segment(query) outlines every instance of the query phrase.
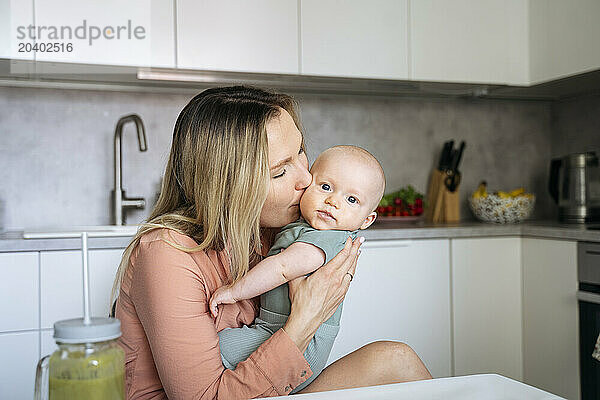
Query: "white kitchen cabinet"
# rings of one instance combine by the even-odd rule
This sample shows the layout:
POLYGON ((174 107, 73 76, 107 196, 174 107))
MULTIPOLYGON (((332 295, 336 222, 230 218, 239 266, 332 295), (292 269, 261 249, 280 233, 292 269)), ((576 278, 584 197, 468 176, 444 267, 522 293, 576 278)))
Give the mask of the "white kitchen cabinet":
POLYGON ((209 0, 176 0, 177 24, 177 67, 189 69, 294 74, 299 74, 298 45, 298 0, 229 0, 225 1, 209 0))
POLYGON ((2 276, 0 280, 0 290, 2 301, 0 301, 0 332, 35 329, 39 329, 39 283, 38 252, 18 252, 16 253, 0 253, 0 269, 2 276))
POLYGON ((361 247, 362 251, 354 278, 344 301, 340 330, 329 358, 329 363, 373 341, 384 340, 401 341, 411 346, 421 358, 434 377, 451 376, 451 358, 449 240, 420 240, 368 241, 361 247))
MULTIPOLYGON (((90 292, 90 299, 91 315, 94 317, 107 317, 109 312, 109 307, 110 295, 116 271, 120 261, 123 249, 104 249, 100 250, 89 250, 90 292)), ((41 332, 41 357, 51 354, 57 347, 53 338, 53 329, 43 329, 41 332)), ((71 260, 70 265, 71 270, 77 268, 81 269, 81 252, 69 252, 71 260)), ((77 314, 73 317, 81 317, 83 310, 75 309, 71 311, 77 314)), ((71 298, 79 294, 72 293, 71 298)), ((51 319, 61 319, 55 316, 51 319)), ((82 303, 75 302, 79 305, 82 307, 82 303)), ((78 288, 82 285, 78 283, 78 288)))
POLYGON ((108 317, 110 309, 110 296, 116 272, 120 262, 123 251, 123 249, 105 249, 101 250, 90 250, 89 255, 90 281, 90 303, 92 316, 97 317, 108 317))
POLYGON ((531 84, 535 84, 598 69, 600 68, 600 48, 598 41, 600 34, 600 2, 596 0, 580 0, 575 2, 558 0, 529 0, 530 14, 530 46, 531 68, 531 84))
POLYGON ((34 389, 35 373, 39 355, 39 331, 32 332, 23 332, 4 334, 0 334, 0 399, 33 399, 34 389))
POLYGON ((35 57, 39 61, 64 62, 103 65, 175 67, 175 49, 174 2, 167 0, 132 0, 125 2, 117 0, 107 0, 100 2, 69 0, 35 0, 35 19, 37 27, 48 27, 38 44, 62 42, 72 44, 72 51, 65 51, 61 48, 58 52, 39 51, 35 57), (51 39, 50 27, 58 27, 58 39, 51 39), (72 30, 71 37, 67 28, 72 30))
POLYGON ((408 80, 408 0, 378 0, 366 2, 359 0, 340 1, 330 0, 300 0, 301 10, 301 73, 307 75, 336 76, 408 80))
POLYGON ((468 238, 468 239, 451 239, 453 316, 454 324, 454 375, 462 375, 484 373, 495 373, 522 381, 522 337, 521 238, 468 238))
POLYGON ((410 0, 410 79, 421 81, 484 83, 527 85, 529 81, 528 13, 528 2, 520 0, 457 0, 453 1, 439 0, 410 0))
POLYGON ((580 398, 579 364, 579 336, 578 305, 576 295, 578 287, 577 270, 577 243, 573 241, 550 240, 544 239, 522 238, 523 277, 523 382, 566 398, 575 400, 580 398))
MULTIPOLYGON (((79 318, 83 316, 83 289, 82 256, 81 251, 50 251, 41 253, 41 328, 52 328, 55 322, 62 319, 79 318)), ((91 315, 95 317, 107 317, 109 312, 110 294, 116 271, 120 261, 123 249, 89 250, 90 292, 90 299, 91 315)))
POLYGON ((41 330, 40 335, 40 358, 44 357, 44 356, 52 354, 58 347, 53 337, 53 328, 48 330, 41 330))
POLYGON ((0 58, 19 60, 34 60, 34 52, 23 51, 27 49, 20 44, 33 44, 33 39, 29 39, 26 29, 33 23, 33 3, 30 1, 25 2, 16 0, 0 0, 0 58))
POLYGON ((82 251, 42 251, 40 255, 41 299, 41 328, 52 328, 54 323, 59 320, 83 317, 82 251))

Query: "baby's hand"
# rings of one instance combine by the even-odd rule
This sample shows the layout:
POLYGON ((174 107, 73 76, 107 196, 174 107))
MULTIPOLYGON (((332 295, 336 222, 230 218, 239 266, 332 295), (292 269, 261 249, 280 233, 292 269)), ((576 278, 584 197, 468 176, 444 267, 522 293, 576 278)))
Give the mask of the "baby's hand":
POLYGON ((210 311, 214 318, 216 317, 218 312, 217 309, 218 304, 234 304, 237 300, 233 297, 231 288, 221 287, 215 291, 211 297, 209 304, 210 311))

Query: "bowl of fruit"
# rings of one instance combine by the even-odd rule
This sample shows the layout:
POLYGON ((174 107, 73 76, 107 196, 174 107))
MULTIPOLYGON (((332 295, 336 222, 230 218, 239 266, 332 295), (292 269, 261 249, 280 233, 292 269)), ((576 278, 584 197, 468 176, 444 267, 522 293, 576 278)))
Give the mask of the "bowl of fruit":
POLYGON ((377 208, 378 220, 383 221, 403 221, 407 222, 421 220, 424 209, 424 195, 416 191, 413 186, 409 185, 408 186, 392 193, 384 195, 377 208))
POLYGON ((517 223, 528 218, 531 214, 533 210, 535 202, 535 195, 530 193, 526 193, 524 188, 519 188, 509 192, 499 191, 488 193, 486 182, 482 181, 475 192, 468 199, 469 205, 475 216, 482 221, 502 224, 507 223, 517 223))

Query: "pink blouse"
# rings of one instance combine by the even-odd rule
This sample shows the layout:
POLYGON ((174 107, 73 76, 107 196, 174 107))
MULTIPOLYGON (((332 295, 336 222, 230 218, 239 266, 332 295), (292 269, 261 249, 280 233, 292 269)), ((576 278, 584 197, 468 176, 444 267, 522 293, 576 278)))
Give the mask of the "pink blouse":
POLYGON ((217 332, 225 328, 235 328, 251 324, 258 313, 259 298, 220 305, 218 317, 214 319, 209 312, 208 303, 212 293, 231 279, 228 262, 221 252, 209 251, 187 253, 179 250, 162 241, 161 237, 189 248, 198 245, 192 238, 167 229, 158 229, 145 234, 134 251, 122 285, 116 308, 116 317, 121 320, 123 336, 118 340, 126 355, 126 390, 128 399, 235 399, 285 395, 312 375, 309 365, 296 345, 283 329, 279 330, 234 370, 224 368, 221 359, 217 332))

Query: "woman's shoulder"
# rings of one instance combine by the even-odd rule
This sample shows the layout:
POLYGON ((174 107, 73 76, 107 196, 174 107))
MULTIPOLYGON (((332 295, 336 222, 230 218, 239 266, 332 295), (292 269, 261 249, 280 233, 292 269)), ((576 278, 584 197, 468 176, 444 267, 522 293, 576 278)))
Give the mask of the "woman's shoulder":
POLYGON ((165 243, 165 240, 182 246, 189 247, 196 247, 198 244, 191 237, 184 234, 178 232, 172 229, 164 228, 160 228, 158 229, 154 229, 150 231, 143 234, 140 238, 140 243, 144 243, 159 242, 165 243))
POLYGON ((134 259, 131 264, 137 264, 136 269, 141 264, 147 265, 151 270, 156 264, 167 265, 177 265, 181 267, 177 270, 188 270, 199 276, 205 277, 219 274, 216 270, 220 271, 224 269, 223 257, 213 250, 208 249, 188 252, 178 248, 172 245, 178 245, 187 248, 194 248, 198 246, 197 242, 189 236, 167 228, 158 228, 144 234, 140 238, 139 244, 134 254, 134 259))

